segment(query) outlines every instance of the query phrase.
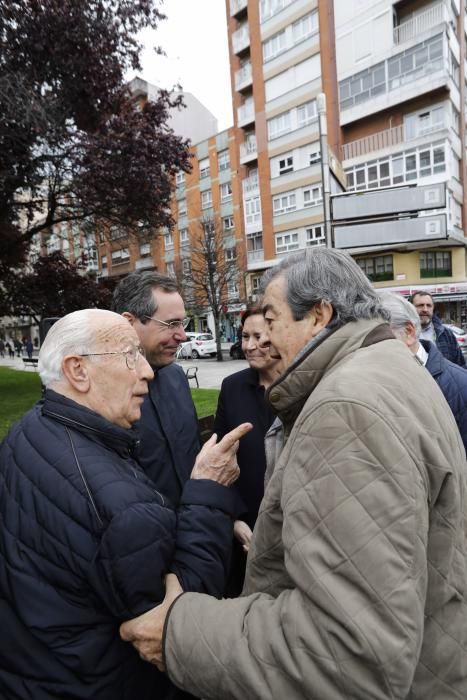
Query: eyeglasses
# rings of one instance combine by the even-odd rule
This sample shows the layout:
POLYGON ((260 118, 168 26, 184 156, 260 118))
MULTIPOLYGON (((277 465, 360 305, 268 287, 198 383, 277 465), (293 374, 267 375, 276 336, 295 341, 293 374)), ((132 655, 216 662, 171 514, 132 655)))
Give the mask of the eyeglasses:
POLYGON ((113 352, 91 353, 82 354, 81 357, 97 356, 112 355, 123 355, 128 369, 133 370, 136 368, 137 363, 140 356, 145 358, 145 350, 140 346, 138 347, 132 348, 126 351, 113 352))
POLYGON ((145 315, 143 317, 158 324, 162 327, 171 331, 182 329, 186 329, 190 322, 191 318, 185 318, 181 320, 175 320, 167 322, 145 315))

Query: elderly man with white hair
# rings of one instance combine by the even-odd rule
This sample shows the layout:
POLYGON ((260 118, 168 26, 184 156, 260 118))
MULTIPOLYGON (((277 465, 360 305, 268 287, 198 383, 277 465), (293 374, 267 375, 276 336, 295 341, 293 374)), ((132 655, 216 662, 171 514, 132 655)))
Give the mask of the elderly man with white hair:
POLYGON ((74 312, 59 320, 49 331, 39 355, 39 372, 46 388, 45 397, 12 428, 0 448, 0 696, 5 700, 144 700, 177 697, 167 678, 141 660, 136 652, 117 637, 120 622, 148 609, 163 599, 164 578, 174 576, 186 587, 193 568, 202 582, 201 590, 220 595, 227 570, 235 500, 227 487, 239 476, 235 455, 239 437, 252 426, 246 425, 227 435, 217 446, 212 438, 199 454, 177 511, 172 510, 134 459, 138 436, 132 429, 154 373, 145 358, 136 333, 126 319, 110 311, 93 309, 74 312), (211 481, 211 490, 205 488, 206 479, 211 481), (224 501, 217 496, 224 489, 224 501), (211 501, 214 492, 216 508, 211 501))
POLYGON ((390 324, 394 335, 403 342, 426 368, 437 383, 450 407, 455 419, 465 447, 467 451, 467 370, 445 358, 436 345, 432 342, 420 339, 421 327, 420 317, 414 306, 399 294, 392 292, 381 292, 380 297, 384 308, 389 312, 391 317, 390 324))
POLYGON ((121 632, 146 658, 164 668, 175 684, 206 700, 403 700, 410 699, 463 700, 467 697, 467 572, 465 452, 457 428, 436 385, 392 334, 378 296, 355 262, 342 251, 320 248, 287 257, 265 273, 263 305, 271 356, 278 357, 281 375, 266 392, 280 420, 266 434, 267 467, 265 492, 249 549, 244 587, 240 599, 220 600, 193 592, 180 595, 173 580, 168 583, 165 603, 122 626, 121 632))

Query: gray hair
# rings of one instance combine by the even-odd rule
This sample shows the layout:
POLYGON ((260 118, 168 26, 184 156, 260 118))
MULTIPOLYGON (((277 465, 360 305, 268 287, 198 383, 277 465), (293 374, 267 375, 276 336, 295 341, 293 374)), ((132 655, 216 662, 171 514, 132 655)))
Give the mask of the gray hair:
POLYGON ((419 316, 414 306, 400 294, 393 292, 383 291, 379 293, 381 303, 390 315, 390 324, 394 334, 398 337, 404 333, 407 323, 413 324, 418 339, 421 331, 421 325, 419 316))
POLYGON ((364 319, 381 318, 388 321, 390 315, 382 306, 376 292, 361 269, 349 255, 342 251, 322 247, 287 256, 275 267, 268 270, 262 278, 262 289, 263 293, 269 283, 278 276, 284 276, 287 286, 287 302, 290 307, 293 318, 297 321, 302 320, 313 307, 323 301, 329 303, 333 309, 333 317, 328 325, 329 329, 341 326, 349 322, 364 319))
POLYGON ((112 316, 121 321, 121 317, 111 311, 100 309, 83 309, 68 314, 55 323, 48 332, 39 352, 38 369, 43 384, 47 388, 63 379, 62 362, 65 356, 72 354, 82 355, 93 351, 98 331, 108 324, 112 316))
POLYGON ((179 288, 176 280, 169 276, 156 271, 144 271, 142 272, 133 272, 121 280, 115 289, 111 306, 112 310, 119 314, 126 312, 130 313, 138 319, 144 324, 149 320, 144 317, 152 317, 157 310, 158 306, 153 294, 153 289, 157 288, 161 289, 165 292, 174 293, 179 292, 179 288))

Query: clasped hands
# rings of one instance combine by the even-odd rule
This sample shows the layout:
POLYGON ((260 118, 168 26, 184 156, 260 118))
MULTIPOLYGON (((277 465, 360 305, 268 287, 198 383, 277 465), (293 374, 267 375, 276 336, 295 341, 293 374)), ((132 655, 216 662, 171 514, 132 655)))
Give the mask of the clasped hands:
MULTIPOLYGON (((162 603, 138 617, 123 623, 120 628, 120 634, 122 639, 133 644, 143 659, 155 665, 160 671, 164 671, 162 641, 165 622, 167 614, 172 604, 183 591, 176 574, 168 574, 165 580, 166 594, 162 603)), ((238 478, 239 472, 236 456, 240 438, 252 429, 252 424, 244 423, 228 433, 224 437, 217 445, 215 433, 204 445, 197 457, 191 475, 191 479, 210 479, 228 487, 238 478)))

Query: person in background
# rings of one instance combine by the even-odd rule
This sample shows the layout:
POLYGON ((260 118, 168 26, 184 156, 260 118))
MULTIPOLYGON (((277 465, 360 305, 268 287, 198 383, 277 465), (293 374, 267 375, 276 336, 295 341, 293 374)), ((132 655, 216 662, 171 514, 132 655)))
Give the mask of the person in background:
POLYGON ((264 295, 262 303, 273 357, 279 358, 281 374, 266 393, 278 417, 266 436, 267 471, 265 493, 251 541, 243 590, 240 598, 225 600, 182 591, 172 578, 163 604, 121 627, 122 638, 132 641, 142 655, 166 671, 175 684, 206 700, 342 700, 424 699, 465 700, 467 694, 467 495, 465 451, 457 427, 437 386, 390 330, 387 313, 367 278, 352 258, 343 251, 322 247, 287 256, 263 275, 264 295))
POLYGON ((0 608, 0 698, 10 700, 172 700, 174 689, 166 677, 144 663, 134 651, 117 637, 119 623, 151 607, 164 596, 164 576, 173 574, 187 588, 217 595, 222 594, 231 543, 234 498, 228 487, 238 475, 235 453, 238 439, 248 426, 243 426, 216 445, 214 439, 204 444, 182 493, 182 504, 174 510, 134 460, 138 434, 131 428, 140 417, 140 408, 153 374, 134 330, 124 318, 107 310, 89 309, 70 313, 52 325, 41 347, 38 366, 46 397, 17 422, 0 446, 0 608), (224 509, 219 509, 219 496, 211 497, 216 490, 224 493, 224 509))
POLYGON ((175 279, 158 272, 145 271, 132 273, 121 280, 114 291, 112 309, 126 318, 135 330, 155 375, 149 383, 149 392, 144 401, 141 411, 141 420, 138 426, 141 437, 138 459, 142 467, 158 488, 175 506, 179 503, 183 488, 190 475, 200 444, 197 417, 188 382, 183 369, 174 362, 179 344, 187 340, 185 329, 190 321, 185 316, 185 307, 175 279))
POLYGON ((245 573, 246 557, 259 508, 264 492, 264 477, 266 466, 264 443, 264 437, 275 417, 270 405, 265 399, 265 392, 278 376, 277 359, 271 357, 263 314, 260 308, 250 308, 242 316, 242 349, 250 367, 235 373, 224 379, 222 383, 213 430, 220 438, 240 423, 247 421, 253 423, 253 429, 241 442, 237 456, 240 472, 235 488, 240 498, 238 517, 234 524, 234 543, 231 569, 226 589, 226 596, 235 597, 241 593, 245 573))
POLYGON ((432 296, 428 291, 420 290, 413 294, 409 300, 415 308, 419 316, 421 325, 420 339, 429 341, 435 344, 444 357, 454 363, 462 367, 466 367, 465 359, 454 334, 434 313, 434 305, 432 296))
POLYGON ((467 370, 446 359, 434 343, 424 340, 420 340, 421 325, 419 316, 414 306, 399 294, 390 292, 381 292, 380 296, 383 306, 391 315, 390 325, 395 336, 405 344, 418 360, 429 372, 440 388, 454 416, 466 450, 467 450, 467 370))
POLYGON ((33 355, 33 344, 31 340, 32 339, 27 339, 25 345, 26 352, 29 359, 31 359, 33 355))

